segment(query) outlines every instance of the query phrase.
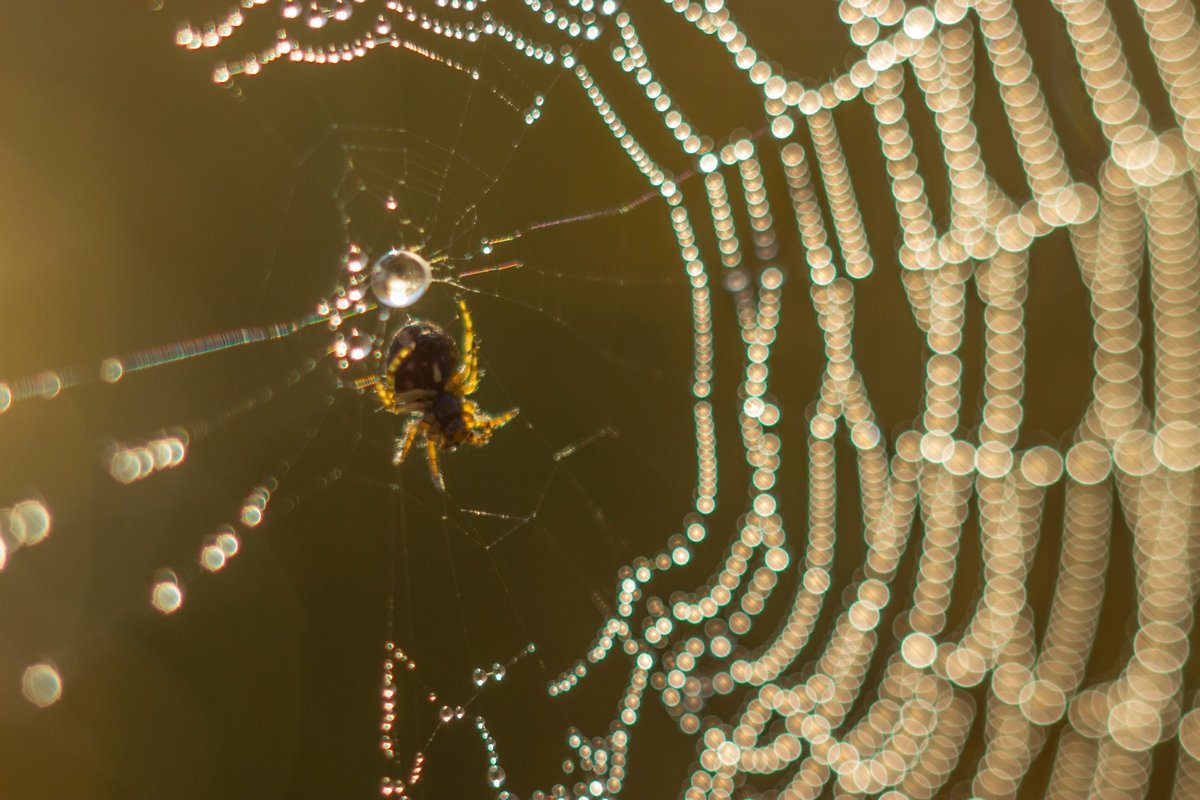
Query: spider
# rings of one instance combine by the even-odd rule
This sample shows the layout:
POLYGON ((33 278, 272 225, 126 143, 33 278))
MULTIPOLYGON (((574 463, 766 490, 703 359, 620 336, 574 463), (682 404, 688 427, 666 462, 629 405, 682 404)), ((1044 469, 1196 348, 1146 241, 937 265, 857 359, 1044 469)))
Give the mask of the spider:
POLYGON ((398 465, 404 462, 418 435, 422 433, 432 481, 439 493, 446 490, 438 459, 442 451, 452 451, 464 443, 479 447, 488 443, 494 432, 517 416, 520 409, 514 408, 494 417, 479 409, 475 402, 465 399, 476 391, 482 374, 478 363, 479 343, 475 338, 472 319, 464 301, 458 297, 457 302, 463 328, 461 354, 452 337, 434 323, 415 321, 407 323, 396 333, 389 347, 383 376, 370 378, 365 384, 373 386, 384 409, 396 414, 410 415, 403 435, 397 440, 393 463, 398 465))

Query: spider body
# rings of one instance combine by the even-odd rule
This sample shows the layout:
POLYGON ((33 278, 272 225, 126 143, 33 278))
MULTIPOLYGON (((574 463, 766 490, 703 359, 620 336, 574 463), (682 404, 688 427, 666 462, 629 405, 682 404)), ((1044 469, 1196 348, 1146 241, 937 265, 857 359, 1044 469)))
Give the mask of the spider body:
POLYGON ((433 397, 429 408, 425 415, 426 422, 439 427, 444 437, 452 441, 455 446, 463 441, 468 435, 464 410, 464 401, 455 395, 445 392, 440 392, 433 397))
POLYGON ((465 302, 459 299, 458 304, 463 326, 463 339, 461 352, 453 338, 438 326, 428 322, 409 322, 397 332, 389 347, 383 376, 369 380, 386 411, 410 417, 403 436, 397 442, 394 464, 402 463, 419 435, 423 436, 429 468, 435 487, 442 492, 445 488, 439 463, 440 452, 452 451, 462 444, 481 446, 489 441, 494 431, 511 421, 520 411, 515 408, 492 418, 467 397, 477 389, 481 373, 478 363, 479 344, 475 338, 473 324, 465 302))
POLYGON ((384 377, 398 396, 414 390, 444 391, 446 383, 459 367, 459 356, 455 340, 439 326, 426 322, 418 321, 405 324, 393 338, 388 351, 386 363, 389 367, 384 377), (396 358, 403 353, 403 358, 396 358))

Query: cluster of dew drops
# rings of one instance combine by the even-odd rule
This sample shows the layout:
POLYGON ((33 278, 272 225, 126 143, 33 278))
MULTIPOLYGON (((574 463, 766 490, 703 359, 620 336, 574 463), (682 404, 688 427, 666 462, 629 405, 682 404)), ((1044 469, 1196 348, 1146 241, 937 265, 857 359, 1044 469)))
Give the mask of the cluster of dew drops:
POLYGON ((422 298, 433 281, 432 267, 427 260, 413 250, 391 249, 375 260, 368 270, 368 256, 358 244, 350 244, 344 259, 346 279, 329 298, 323 299, 317 306, 317 313, 336 334, 330 351, 337 360, 338 369, 343 370, 377 352, 374 338, 350 320, 380 306, 390 309, 409 307, 422 298), (368 287, 378 306, 367 298, 368 287))
MULTIPOLYGON (((425 689, 428 702, 436 705, 439 701, 438 695, 421 682, 415 662, 393 642, 385 642, 385 656, 381 696, 383 714, 382 718, 380 746, 388 761, 396 760, 395 740, 392 735, 396 717, 396 674, 399 669, 412 673, 420 685, 425 689)), ((511 800, 512 794, 502 788, 508 776, 500 763, 496 742, 483 716, 477 714, 473 719, 473 724, 483 743, 487 762, 486 777, 488 785, 498 791, 497 800, 511 800)), ((381 780, 380 793, 384 797, 407 798, 409 789, 421 780, 426 759, 424 752, 416 752, 407 779, 387 776, 381 780)), ((495 662, 487 669, 480 667, 473 670, 472 683, 481 693, 489 683, 498 683, 504 680, 510 667, 521 659, 533 654, 537 650, 533 644, 529 644, 507 663, 495 662)), ((438 729, 461 722, 467 717, 467 706, 442 704, 438 711, 438 729)))

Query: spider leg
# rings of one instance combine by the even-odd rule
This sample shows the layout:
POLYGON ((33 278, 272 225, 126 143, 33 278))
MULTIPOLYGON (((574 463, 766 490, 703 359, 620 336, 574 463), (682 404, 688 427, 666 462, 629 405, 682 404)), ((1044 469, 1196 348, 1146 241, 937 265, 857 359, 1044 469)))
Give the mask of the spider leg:
POLYGON ((415 441, 418 433, 422 429, 422 424, 421 420, 413 419, 406 424, 404 435, 396 440, 396 449, 393 458, 393 464, 398 466, 404 462, 415 441))
POLYGON ((427 435, 425 443, 427 459, 431 477, 435 488, 438 492, 445 493, 445 486, 439 463, 439 450, 437 441, 427 435))
POLYGON ((358 378, 353 381, 354 388, 359 391, 370 388, 373 388, 382 381, 378 376, 372 375, 358 378))
POLYGON ((474 446, 481 446, 489 442, 494 432, 508 423, 519 414, 519 408, 514 408, 495 416, 491 416, 484 412, 480 411, 474 403, 467 401, 464 405, 464 410, 470 420, 469 427, 470 432, 467 442, 474 446))
POLYGON ((383 407, 389 411, 395 408, 395 394, 392 388, 382 381, 376 380, 372 385, 383 407))
POLYGON ((459 389, 464 397, 470 395, 476 391, 481 376, 478 363, 479 349, 479 343, 475 337, 474 326, 472 318, 464 300, 460 296, 457 301, 463 328, 461 351, 461 365, 458 371, 448 382, 449 387, 459 389))
POLYGON ((402 393, 394 394, 394 401, 397 407, 404 408, 405 411, 399 411, 396 413, 404 413, 408 410, 419 408, 423 403, 434 395, 434 391, 426 389, 413 389, 402 393))
POLYGON ((394 375, 400 364, 411 355, 415 348, 415 342, 399 349, 390 360, 384 373, 390 377, 394 375))
POLYGON ((375 378, 372 385, 384 409, 396 414, 404 414, 420 410, 424 401, 433 393, 427 390, 412 390, 398 394, 384 381, 375 378))
POLYGON ((498 429, 502 427, 518 416, 520 412, 520 408, 514 408, 494 417, 490 417, 487 421, 488 426, 492 430, 498 429))

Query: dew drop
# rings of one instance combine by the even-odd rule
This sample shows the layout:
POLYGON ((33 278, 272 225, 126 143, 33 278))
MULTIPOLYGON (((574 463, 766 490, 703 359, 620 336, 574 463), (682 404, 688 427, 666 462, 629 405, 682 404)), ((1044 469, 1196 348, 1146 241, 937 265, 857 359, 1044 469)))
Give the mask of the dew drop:
POLYGON ((51 524, 50 514, 45 504, 38 500, 23 500, 12 507, 7 519, 10 536, 21 546, 30 546, 39 543, 49 535, 51 524))
POLYGON ((217 534, 216 543, 226 557, 231 557, 237 553, 240 545, 237 536, 230 530, 226 530, 217 534))
POLYGON ((414 252, 405 250, 391 250, 375 262, 371 270, 370 280, 372 290, 379 302, 388 307, 401 308, 413 305, 424 295, 432 282, 432 269, 428 261, 414 252))
POLYGON ((488 768, 487 775, 489 784, 496 789, 502 786, 506 778, 506 774, 502 767, 494 765, 488 768))
POLYGON ((176 612, 182 605, 184 597, 182 588, 174 574, 169 570, 162 570, 152 588, 151 597, 151 604, 155 609, 164 614, 170 614, 176 612))
POLYGON ((220 570, 225 564, 227 560, 226 554, 216 543, 207 545, 202 548, 199 561, 202 567, 208 571, 213 572, 220 570))
POLYGON ((125 371, 123 363, 119 358, 112 357, 104 360, 101 364, 99 373, 102 380, 107 383, 115 383, 123 377, 125 371))
POLYGON ((36 663, 26 668, 22 678, 22 693, 29 702, 41 708, 47 707, 55 703, 62 697, 62 685, 61 678, 57 670, 53 665, 46 663, 36 663))

